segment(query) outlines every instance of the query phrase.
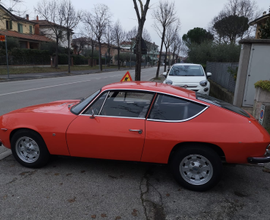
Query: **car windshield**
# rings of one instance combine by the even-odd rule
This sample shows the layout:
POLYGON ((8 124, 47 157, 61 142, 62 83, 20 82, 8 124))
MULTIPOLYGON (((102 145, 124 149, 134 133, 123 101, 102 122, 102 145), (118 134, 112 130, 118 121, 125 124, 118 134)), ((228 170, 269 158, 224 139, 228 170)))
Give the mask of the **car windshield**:
POLYGON ((71 108, 71 112, 75 114, 79 114, 88 104, 89 103, 99 94, 101 90, 99 90, 97 91, 91 95, 84 99, 79 103, 71 108))
POLYGON ((204 72, 201 66, 197 65, 175 65, 174 67, 173 65, 169 73, 169 76, 204 76, 204 72))
POLYGON ((250 117, 247 112, 240 108, 224 101, 218 99, 204 94, 198 93, 196 93, 197 99, 214 105, 221 107, 234 112, 249 118, 250 117))

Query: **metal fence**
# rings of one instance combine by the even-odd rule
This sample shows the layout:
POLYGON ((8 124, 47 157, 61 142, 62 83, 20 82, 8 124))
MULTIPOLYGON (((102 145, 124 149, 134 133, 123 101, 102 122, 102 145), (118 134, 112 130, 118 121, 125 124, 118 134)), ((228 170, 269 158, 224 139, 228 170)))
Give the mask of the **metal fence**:
POLYGON ((210 79, 229 91, 230 92, 234 93, 235 89, 235 82, 233 75, 227 70, 231 68, 234 69, 235 69, 238 67, 238 63, 232 63, 214 62, 207 62, 206 67, 206 71, 212 73, 212 75, 210 79))

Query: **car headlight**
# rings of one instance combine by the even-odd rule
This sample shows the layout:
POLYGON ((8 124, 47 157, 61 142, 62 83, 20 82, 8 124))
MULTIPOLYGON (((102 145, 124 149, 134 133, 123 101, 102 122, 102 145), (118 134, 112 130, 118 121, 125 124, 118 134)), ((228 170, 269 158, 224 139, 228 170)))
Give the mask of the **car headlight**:
POLYGON ((200 85, 204 87, 207 85, 207 80, 202 80, 204 81, 200 81, 200 85))
POLYGON ((173 83, 173 81, 169 80, 166 79, 164 82, 165 84, 172 85, 173 83))

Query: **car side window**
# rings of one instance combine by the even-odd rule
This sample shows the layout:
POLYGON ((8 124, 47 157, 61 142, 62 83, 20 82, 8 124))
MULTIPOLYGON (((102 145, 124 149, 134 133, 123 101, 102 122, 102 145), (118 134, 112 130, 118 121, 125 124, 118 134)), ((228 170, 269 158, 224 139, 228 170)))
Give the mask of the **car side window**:
POLYGON ((109 92, 106 92, 104 93, 97 98, 97 100, 95 100, 93 104, 86 109, 83 114, 88 114, 92 115, 93 112, 96 115, 98 115, 103 104, 105 100, 108 93, 109 92))
POLYGON ((100 115, 110 116, 123 117, 134 117, 145 118, 148 109, 154 94, 149 92, 127 91, 110 91, 102 109, 101 110, 100 115))
POLYGON ((149 116, 149 119, 164 120, 186 120, 196 115, 206 108, 206 106, 204 105, 183 99, 171 96, 159 94, 156 99, 152 109, 149 116))

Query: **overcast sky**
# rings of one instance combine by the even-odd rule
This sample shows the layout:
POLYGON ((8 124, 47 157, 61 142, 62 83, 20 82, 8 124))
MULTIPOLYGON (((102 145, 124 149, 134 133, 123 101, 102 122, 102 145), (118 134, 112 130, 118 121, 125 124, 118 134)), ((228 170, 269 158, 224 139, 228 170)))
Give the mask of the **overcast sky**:
MULTIPOLYGON (((208 29, 210 23, 213 18, 221 11, 228 0, 175 0, 175 9, 177 13, 181 23, 180 36, 188 32, 188 30, 198 27, 208 29)), ((112 15, 112 19, 111 17, 113 23, 119 19, 120 22, 124 30, 127 31, 131 30, 135 26, 137 26, 137 19, 132 0, 71 0, 76 9, 80 10, 84 10, 91 11, 95 4, 104 4, 108 6, 112 15)), ((154 22, 152 15, 153 11, 158 5, 159 0, 150 0, 150 7, 147 13, 147 17, 144 28, 147 29, 151 36, 152 41, 160 46, 160 40, 158 36, 152 26, 154 22)), ((23 0, 23 8, 28 9, 30 19, 35 19, 36 15, 37 15, 34 11, 34 7, 36 7, 39 0, 23 0)), ((270 4, 270 0, 257 0, 258 9, 268 12, 270 4)), ((78 28, 73 31, 76 33, 80 32, 84 28, 78 28)), ((146 0, 142 0, 144 4, 146 0)))

